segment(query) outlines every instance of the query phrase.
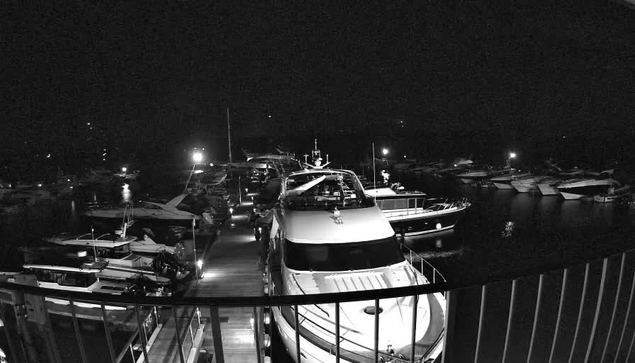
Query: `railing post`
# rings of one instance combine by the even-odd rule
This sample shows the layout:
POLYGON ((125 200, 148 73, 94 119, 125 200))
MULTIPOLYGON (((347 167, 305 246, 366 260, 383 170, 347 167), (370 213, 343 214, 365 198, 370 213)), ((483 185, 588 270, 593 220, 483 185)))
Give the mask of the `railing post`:
POLYGON ((596 334, 600 311, 603 299, 603 295, 605 287, 606 278, 608 267, 609 259, 608 257, 604 259, 602 272, 600 284, 600 291, 599 289, 597 300, 593 323, 589 340, 589 344, 588 344, 584 362, 589 362, 589 360, 594 343, 595 334, 596 334))
POLYGON ((561 289, 559 305, 558 310, 556 324, 554 329, 554 333, 552 343, 550 354, 548 363, 551 363, 554 356, 557 339, 559 329, 563 310, 564 306, 564 301, 569 271, 567 267, 563 272, 562 285, 561 289))
POLYGON ((628 305, 625 317, 623 326, 618 345, 616 351, 616 356, 618 356, 621 349, 621 347, 625 333, 629 317, 630 317, 630 313, 632 305, 633 298, 635 290, 635 271, 633 274, 631 288, 630 292, 629 297, 628 305))
POLYGON ((605 342, 604 348, 601 356, 600 363, 603 363, 608 347, 613 327, 618 304, 621 291, 626 260, 626 253, 622 253, 622 256, 620 266, 620 270, 618 279, 618 283, 614 299, 614 303, 611 318, 607 335, 605 342))
POLYGON ((511 332, 511 328, 514 312, 517 284, 517 279, 512 280, 511 291, 509 306, 509 310, 508 317, 507 326, 504 345, 503 354, 501 362, 505 363, 506 358, 507 354, 507 350, 510 338, 511 332))
POLYGON ((417 317, 417 308, 419 295, 415 295, 413 296, 414 300, 413 302, 412 319, 412 323, 411 330, 412 328, 411 343, 411 362, 415 362, 415 351, 416 345, 415 347, 416 339, 417 317))
POLYGON ((212 332, 214 349, 214 356, 216 363, 224 363, 224 356, 221 331, 219 315, 217 306, 210 306, 210 320, 212 332))
POLYGON ((175 326, 175 334, 179 351, 179 356, 181 363, 186 363, 183 351, 183 348, 181 340, 181 336, 178 321, 177 310, 177 306, 173 306, 173 314, 175 326))
POLYGON ((584 277, 582 294, 579 309, 577 321, 571 348, 568 362, 570 363, 572 362, 576 344, 581 322, 586 298, 586 294, 588 281, 590 268, 590 263, 587 263, 585 269, 585 273, 584 277))
POLYGON ((530 363, 530 361, 533 349, 534 341, 538 324, 538 320, 542 301, 542 292, 544 284, 544 274, 541 274, 539 278, 539 282, 536 300, 534 319, 530 340, 529 350, 528 353, 526 363, 530 363))
POLYGON ((340 363, 340 303, 336 301, 335 306, 335 328, 336 348, 336 363, 340 363))
POLYGON ((379 299, 375 299, 375 305, 374 336, 374 351, 375 363, 379 363, 379 351, 378 347, 379 341, 379 299))
POLYGON ((147 339, 145 326, 141 318, 139 310, 139 307, 136 303, 134 307, 138 326, 138 332, 140 336, 143 355, 146 363, 149 363, 149 361, 147 349, 147 339))
POLYGON ((80 352, 81 359, 83 363, 87 363, 88 362, 84 346, 83 339, 82 335, 80 331, 76 314, 75 307, 73 300, 69 300, 69 305, 71 313, 72 320, 78 345, 80 352))
POLYGON ((300 332, 299 313, 298 309, 298 305, 295 305, 294 307, 295 315, 294 313, 295 320, 295 324, 296 354, 296 361, 299 363, 301 362, 300 332))
POLYGON ((105 331, 106 338, 111 360, 114 363, 116 362, 116 356, 114 352, 113 343, 111 335, 110 328, 108 322, 108 318, 105 307, 105 305, 102 301, 101 306, 102 313, 103 319, 103 323, 105 331))
POLYGON ((480 348, 481 335, 483 330, 484 317, 486 305, 487 285, 483 285, 481 291, 481 299, 480 306, 479 321, 477 333, 477 338, 474 359, 474 363, 478 363, 479 352, 480 348))

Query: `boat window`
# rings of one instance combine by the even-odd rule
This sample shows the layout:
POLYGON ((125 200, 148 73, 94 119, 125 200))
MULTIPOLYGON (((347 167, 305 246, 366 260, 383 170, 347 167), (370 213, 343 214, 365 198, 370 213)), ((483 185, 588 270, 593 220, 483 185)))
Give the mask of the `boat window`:
POLYGON ((286 180, 286 191, 285 202, 287 208, 295 210, 315 210, 332 209, 336 207, 339 209, 346 209, 370 207, 374 205, 373 199, 368 197, 364 194, 363 190, 355 175, 351 173, 340 173, 327 172, 323 173, 311 173, 294 175, 286 180))
POLYGON ((95 275, 91 274, 76 272, 67 272, 63 274, 60 283, 59 281, 60 285, 68 286, 83 287, 88 287, 98 280, 95 275))
POLYGON ((313 244, 294 243, 287 240, 285 244, 285 264, 291 269, 307 271, 345 271, 377 268, 394 264, 404 261, 404 257, 399 249, 398 243, 394 236, 386 239, 351 243, 313 244))
POLYGON ((415 203, 417 199, 410 198, 412 199, 408 199, 408 208, 415 208, 415 203))

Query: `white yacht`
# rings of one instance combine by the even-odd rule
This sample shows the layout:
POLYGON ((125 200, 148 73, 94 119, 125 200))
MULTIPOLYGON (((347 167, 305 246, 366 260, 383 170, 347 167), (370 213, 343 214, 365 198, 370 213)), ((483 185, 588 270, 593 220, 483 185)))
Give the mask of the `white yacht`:
POLYGON ((587 178, 583 179, 574 179, 563 182, 556 186, 565 200, 578 200, 585 196, 592 196, 598 194, 606 194, 612 188, 616 188, 620 184, 617 180, 611 179, 596 179, 587 178))
MULTIPOLYGON (((294 295, 331 293, 392 288, 431 283, 426 277, 405 260, 392 227, 372 198, 366 195, 358 178, 352 171, 319 168, 290 173, 283 178, 279 205, 275 208, 271 231, 268 281, 272 284, 269 293, 273 295, 294 295)), ((374 358, 374 324, 376 314, 382 313, 379 320, 379 339, 380 355, 384 361, 393 361, 410 355, 413 322, 416 326, 415 345, 417 361, 435 360, 441 354, 444 335, 445 301, 442 293, 419 296, 415 301, 412 296, 380 300, 379 311, 375 311, 374 300, 340 303, 341 362, 367 362, 374 358), (412 314, 416 304, 416 320, 412 314)), ((277 327, 286 348, 294 359, 299 354, 304 362, 332 362, 335 358, 334 348, 336 336, 335 304, 298 306, 300 326, 295 326, 295 309, 289 306, 272 308, 277 327), (296 332, 299 328, 301 353, 296 351, 296 332)))

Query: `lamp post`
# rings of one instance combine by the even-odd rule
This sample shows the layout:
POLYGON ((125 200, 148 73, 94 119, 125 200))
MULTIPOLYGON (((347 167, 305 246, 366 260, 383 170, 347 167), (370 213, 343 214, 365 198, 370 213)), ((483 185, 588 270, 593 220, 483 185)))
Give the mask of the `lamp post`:
POLYGON ((197 151, 192 154, 193 166, 193 167, 188 177, 183 193, 185 193, 186 192, 189 185, 189 183, 194 172, 195 168, 197 164, 202 162, 203 158, 203 154, 201 152, 197 151))

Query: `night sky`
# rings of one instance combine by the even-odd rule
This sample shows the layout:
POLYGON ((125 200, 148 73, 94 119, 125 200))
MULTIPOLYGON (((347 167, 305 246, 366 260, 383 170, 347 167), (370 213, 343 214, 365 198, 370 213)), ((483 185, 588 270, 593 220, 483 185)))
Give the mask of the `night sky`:
POLYGON ((108 149, 108 164, 131 158, 146 162, 161 157, 178 159, 178 150, 204 144, 217 160, 226 156, 226 108, 230 107, 235 154, 242 147, 258 152, 281 143, 295 151, 310 150, 313 136, 331 145, 347 142, 366 149, 371 141, 387 144, 401 152, 428 159, 454 153, 485 155, 516 147, 540 154, 573 157, 572 152, 603 158, 635 152, 635 11, 619 3, 604 1, 429 1, 413 4, 388 2, 353 5, 322 2, 296 2, 261 5, 231 6, 212 1, 74 1, 42 2, 4 1, 0 10, 2 76, 0 80, 3 129, 3 158, 15 164, 17 155, 46 155, 69 168, 103 145, 108 149))

